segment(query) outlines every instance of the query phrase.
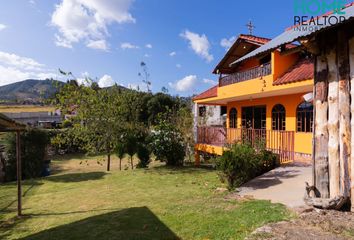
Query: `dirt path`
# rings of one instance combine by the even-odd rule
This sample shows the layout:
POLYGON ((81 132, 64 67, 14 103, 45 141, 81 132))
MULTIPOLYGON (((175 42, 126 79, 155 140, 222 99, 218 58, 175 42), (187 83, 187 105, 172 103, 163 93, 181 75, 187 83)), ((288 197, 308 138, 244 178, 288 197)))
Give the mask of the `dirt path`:
POLYGON ((299 217, 294 220, 287 222, 282 222, 266 225, 256 230, 251 236, 246 239, 250 240, 258 239, 269 240, 284 240, 282 239, 291 240, 339 240, 354 239, 354 214, 346 212, 328 211, 305 209, 307 210, 299 214, 299 217))

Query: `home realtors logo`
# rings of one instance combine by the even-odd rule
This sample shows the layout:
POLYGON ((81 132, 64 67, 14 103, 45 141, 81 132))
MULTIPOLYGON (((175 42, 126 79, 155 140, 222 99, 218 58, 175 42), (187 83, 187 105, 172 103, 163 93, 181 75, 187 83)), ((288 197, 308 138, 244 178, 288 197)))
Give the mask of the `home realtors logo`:
POLYGON ((346 20, 344 14, 345 16, 345 7, 349 0, 294 0, 294 14, 295 12, 294 21, 294 31, 316 31, 322 26, 334 25, 342 22, 346 20), (333 12, 333 14, 328 15, 324 15, 324 14, 333 12))

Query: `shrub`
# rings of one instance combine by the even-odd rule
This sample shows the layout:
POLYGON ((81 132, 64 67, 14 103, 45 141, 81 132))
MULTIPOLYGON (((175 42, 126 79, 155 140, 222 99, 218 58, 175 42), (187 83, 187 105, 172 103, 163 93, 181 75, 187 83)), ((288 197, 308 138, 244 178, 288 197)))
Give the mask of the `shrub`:
POLYGON ((144 144, 139 144, 137 148, 137 157, 139 158, 139 162, 137 166, 137 168, 147 168, 150 162, 150 155, 151 153, 148 147, 144 144))
MULTIPOLYGON (((22 178, 25 179, 33 178, 41 176, 44 169, 45 160, 46 156, 46 148, 49 142, 49 136, 45 131, 41 130, 33 129, 34 130, 29 130, 21 134, 21 150, 22 172, 22 178)), ((7 181, 11 181, 16 180, 16 138, 15 134, 9 133, 6 138, 6 144, 5 173, 5 177, 7 181)))
POLYGON ((264 149, 259 149, 256 151, 250 144, 244 143, 238 143, 231 146, 229 150, 225 151, 223 155, 216 160, 216 167, 220 172, 219 176, 223 182, 227 182, 228 188, 230 191, 238 187, 245 182, 276 167, 277 163, 277 156, 271 152, 264 149))
POLYGON ((157 160, 164 162, 169 166, 182 166, 184 161, 185 153, 185 148, 183 143, 183 139, 181 134, 174 125, 166 121, 162 121, 156 127, 152 133, 151 140, 151 147, 152 151, 156 157, 157 160))

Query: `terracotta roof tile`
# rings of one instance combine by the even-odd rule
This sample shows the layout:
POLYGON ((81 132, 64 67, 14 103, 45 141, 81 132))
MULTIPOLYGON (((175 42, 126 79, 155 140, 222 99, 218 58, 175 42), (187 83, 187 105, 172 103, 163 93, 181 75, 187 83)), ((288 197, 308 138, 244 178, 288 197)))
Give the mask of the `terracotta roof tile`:
POLYGON ((248 35, 242 34, 238 37, 241 39, 248 40, 246 41, 254 42, 260 44, 264 44, 270 41, 272 39, 260 37, 251 35, 248 35))
POLYGON ((218 85, 215 86, 207 90, 193 98, 193 100, 199 100, 215 97, 217 97, 217 93, 218 85))
POLYGON ((286 72, 279 78, 273 82, 273 85, 278 85, 291 83, 305 80, 309 80, 314 78, 314 63, 313 59, 309 59, 305 58, 306 59, 301 59, 286 72))

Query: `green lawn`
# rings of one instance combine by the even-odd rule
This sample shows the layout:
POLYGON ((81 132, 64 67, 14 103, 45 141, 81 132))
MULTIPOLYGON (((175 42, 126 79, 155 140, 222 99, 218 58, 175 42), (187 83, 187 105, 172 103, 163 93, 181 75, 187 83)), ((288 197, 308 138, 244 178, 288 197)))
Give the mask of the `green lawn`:
POLYGON ((117 171, 117 160, 113 159, 113 172, 104 172, 105 164, 102 158, 91 158, 87 161, 82 157, 54 161, 53 165, 57 173, 50 177, 24 182, 24 200, 23 205, 25 217, 19 219, 15 219, 16 203, 16 187, 15 183, 0 185, 0 239, 177 239, 242 239, 256 228, 269 222, 274 222, 290 218, 290 214, 282 205, 272 204, 267 201, 238 201, 225 198, 226 194, 216 191, 216 187, 224 187, 219 181, 216 172, 208 169, 188 167, 180 169, 170 169, 160 166, 153 167, 148 170, 117 171))

